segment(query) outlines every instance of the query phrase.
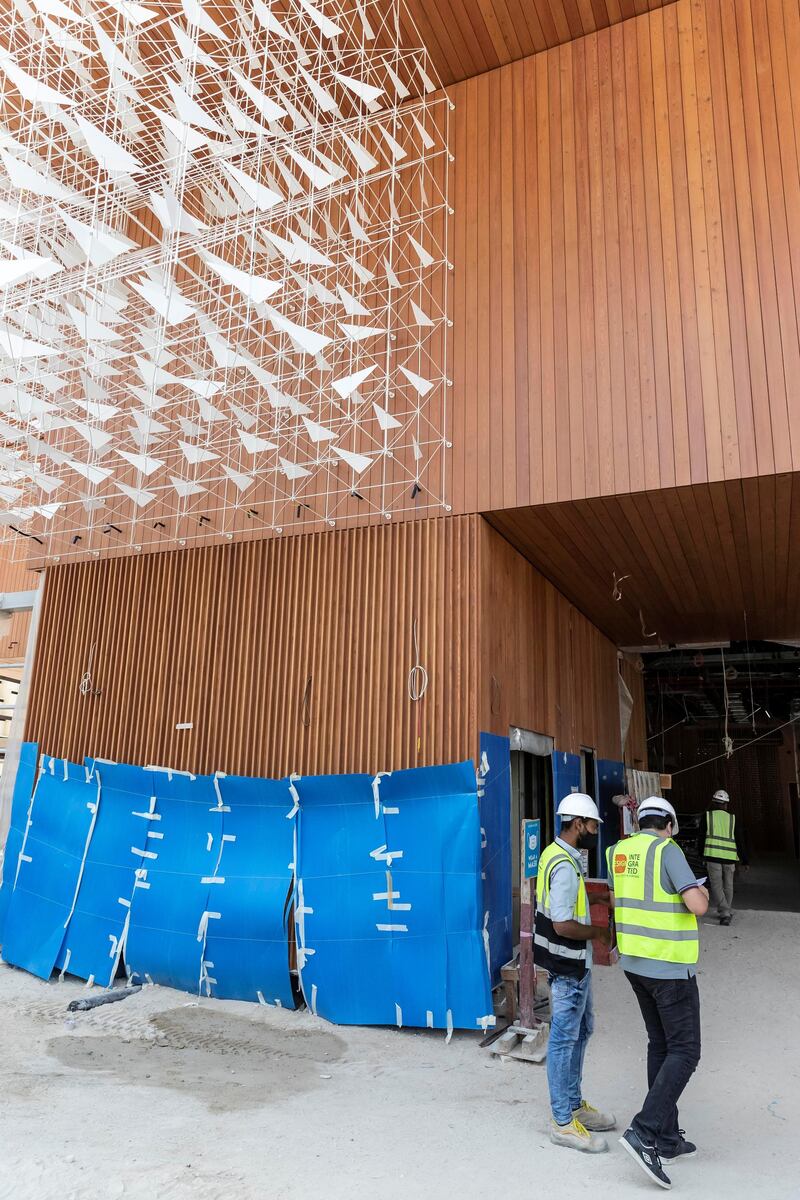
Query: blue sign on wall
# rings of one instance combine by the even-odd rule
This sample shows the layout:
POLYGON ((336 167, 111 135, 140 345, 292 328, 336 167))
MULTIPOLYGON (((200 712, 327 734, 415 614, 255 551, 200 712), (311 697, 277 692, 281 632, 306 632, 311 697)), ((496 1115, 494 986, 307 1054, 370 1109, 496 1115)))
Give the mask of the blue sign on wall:
POLYGON ((525 856, 525 878, 533 878, 537 877, 541 848, 541 821, 537 819, 529 819, 524 822, 525 856))

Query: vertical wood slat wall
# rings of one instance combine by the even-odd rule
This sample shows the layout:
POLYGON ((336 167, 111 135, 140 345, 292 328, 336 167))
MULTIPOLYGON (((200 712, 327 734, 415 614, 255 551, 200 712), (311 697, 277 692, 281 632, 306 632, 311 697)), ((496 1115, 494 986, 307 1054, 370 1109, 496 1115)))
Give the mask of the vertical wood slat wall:
POLYGON ((595 748, 602 757, 619 758, 616 648, 481 517, 452 518, 58 567, 47 575, 26 736, 47 752, 80 761, 85 755, 192 770, 279 776, 293 770, 306 774, 392 769, 472 758, 482 729, 506 735, 513 724, 553 736, 558 749, 595 748), (407 696, 416 617, 421 662, 429 673, 429 690, 418 705, 407 696), (78 690, 91 655, 91 694, 78 690))
MULTIPOLYGON (((480 602, 481 608, 479 728, 489 732, 506 735, 512 725, 553 737, 556 748, 577 754, 582 746, 595 749, 600 757, 619 760, 620 754, 617 648, 496 531, 482 521, 478 531, 481 566, 480 602)), ((632 727, 626 750, 645 760, 643 683, 641 675, 626 679, 633 694, 637 724, 632 727)))
POLYGON ((475 736, 477 614, 474 588, 477 518, 451 518, 57 567, 48 572, 26 734, 47 752, 79 760, 88 754, 126 762, 266 776, 393 769, 473 757, 475 736), (419 654, 430 676, 429 690, 418 705, 409 700, 407 682, 414 660, 412 625, 417 618, 419 654), (93 647, 92 684, 102 695, 81 695, 78 689, 93 647))
POLYGON ((797 0, 679 0, 666 6, 453 87, 454 217, 453 511, 485 511, 800 469, 800 71, 800 5, 797 0))

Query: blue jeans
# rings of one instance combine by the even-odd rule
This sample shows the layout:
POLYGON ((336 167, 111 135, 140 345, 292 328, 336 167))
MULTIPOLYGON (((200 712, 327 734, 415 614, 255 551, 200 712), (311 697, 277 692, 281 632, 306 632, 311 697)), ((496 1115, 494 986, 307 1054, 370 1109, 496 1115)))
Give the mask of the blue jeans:
POLYGON ((582 1074, 587 1042, 593 1031, 594 1025, 591 980, 591 969, 581 979, 556 975, 550 975, 552 1016, 547 1055, 547 1074, 553 1120, 560 1126, 571 1123, 573 1111, 582 1105, 582 1074))

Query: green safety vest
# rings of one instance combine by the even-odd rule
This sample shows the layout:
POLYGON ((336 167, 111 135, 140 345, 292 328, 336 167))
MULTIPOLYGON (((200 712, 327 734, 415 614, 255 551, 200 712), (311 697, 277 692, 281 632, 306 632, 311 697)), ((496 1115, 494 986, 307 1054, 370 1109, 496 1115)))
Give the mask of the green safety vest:
POLYGON ((536 911, 534 937, 535 947, 534 956, 537 965, 554 974, 570 975, 580 978, 586 973, 587 942, 566 938, 557 934, 553 926, 550 906, 552 873, 557 864, 567 861, 578 877, 578 889, 574 912, 575 919, 580 920, 587 915, 589 906, 584 880, 579 867, 574 858, 554 842, 542 852, 538 866, 536 911))
POLYGON ((704 847, 704 857, 709 858, 730 861, 735 863, 739 861, 735 838, 735 816, 726 810, 716 809, 706 813, 706 835, 704 847))
POLYGON ((666 892, 661 886, 661 861, 665 849, 671 840, 639 832, 616 845, 613 852, 614 912, 620 953, 637 957, 686 964, 696 963, 700 954, 697 918, 685 907, 679 894, 666 892))

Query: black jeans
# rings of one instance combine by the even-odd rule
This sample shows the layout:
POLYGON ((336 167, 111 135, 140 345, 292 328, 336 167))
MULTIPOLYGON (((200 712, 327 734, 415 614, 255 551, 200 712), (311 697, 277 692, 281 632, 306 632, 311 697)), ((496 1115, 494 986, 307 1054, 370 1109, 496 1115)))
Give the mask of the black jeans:
POLYGON ((677 1102, 699 1062, 701 1049, 699 994, 696 977, 674 980, 654 979, 626 972, 640 1007, 648 1035, 647 1074, 649 1090, 642 1109, 630 1124, 644 1143, 666 1153, 677 1146, 679 1140, 677 1102))

